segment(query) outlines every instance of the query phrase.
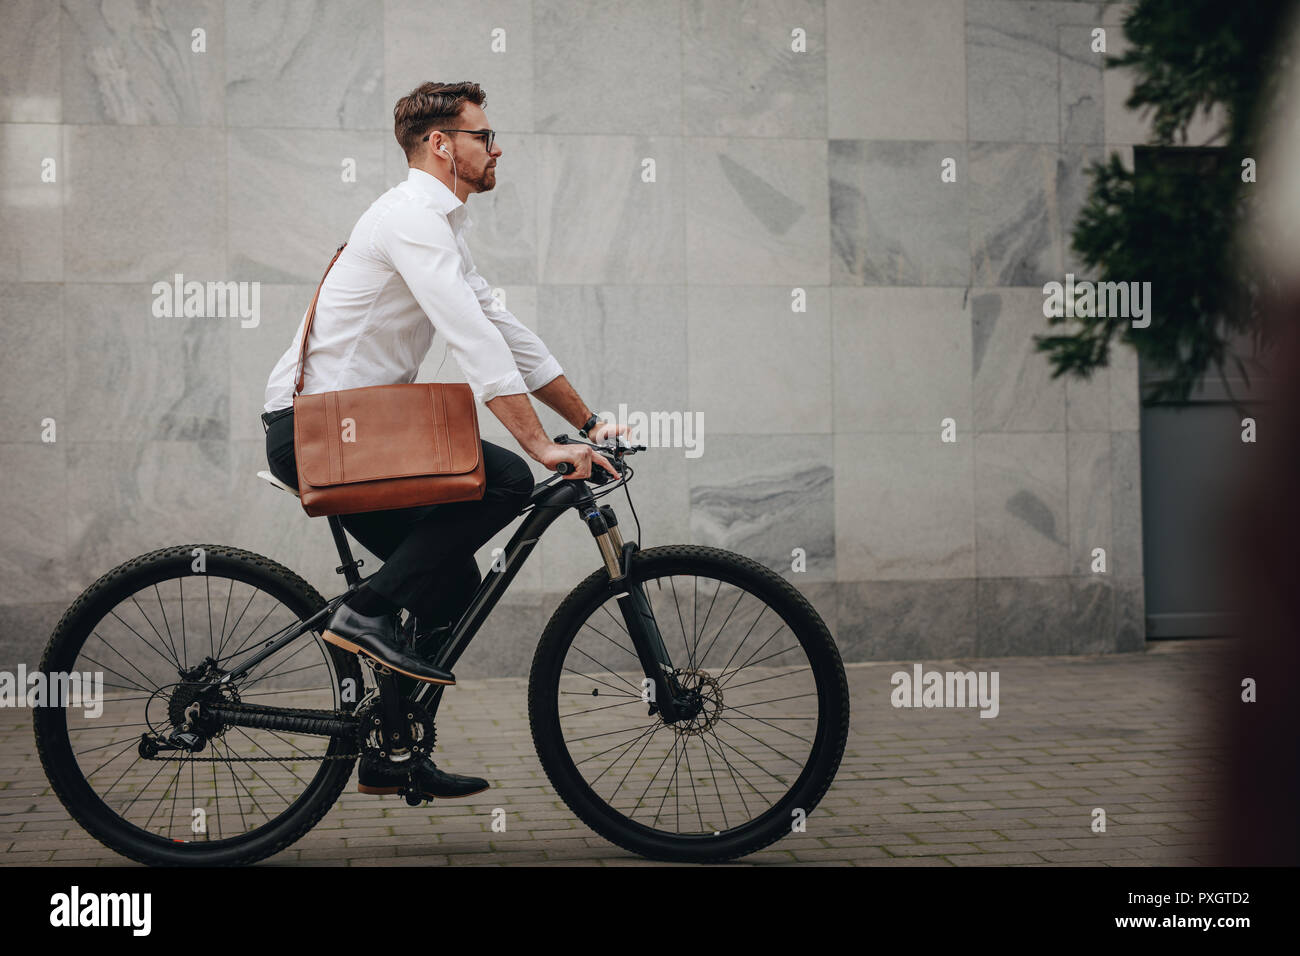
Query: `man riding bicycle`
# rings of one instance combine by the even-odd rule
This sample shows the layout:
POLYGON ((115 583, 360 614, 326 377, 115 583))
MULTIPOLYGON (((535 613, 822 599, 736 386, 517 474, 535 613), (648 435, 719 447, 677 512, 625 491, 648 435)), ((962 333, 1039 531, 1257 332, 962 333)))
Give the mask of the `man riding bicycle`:
MULTIPOLYGON (((560 445, 547 438, 527 395, 533 393, 595 443, 628 429, 599 420, 574 390, 542 340, 496 301, 475 267, 463 234, 471 224, 465 203, 469 194, 494 189, 500 150, 482 107, 487 97, 477 83, 423 84, 396 103, 394 131, 411 167, 407 179, 380 196, 359 219, 321 288, 304 370, 303 394, 414 381, 436 333, 441 333, 475 395, 501 421, 531 458, 552 470, 565 461, 574 467, 567 479, 588 479, 594 464, 619 477, 607 461, 587 445, 560 445)), ((385 563, 329 618, 323 639, 352 650, 412 681, 454 685, 454 675, 430 664, 399 633, 397 615, 403 607, 419 622, 455 622, 482 580, 474 553, 520 513, 535 486, 531 470, 518 454, 483 440, 486 488, 480 500, 339 516, 345 529, 385 563)), ((296 489, 292 400, 305 317, 269 377, 263 414, 270 471, 296 489)), ((396 793, 413 778, 427 797, 462 797, 488 788, 485 779, 442 772, 427 756, 416 753, 404 760, 362 759, 357 790, 374 794, 396 793)))

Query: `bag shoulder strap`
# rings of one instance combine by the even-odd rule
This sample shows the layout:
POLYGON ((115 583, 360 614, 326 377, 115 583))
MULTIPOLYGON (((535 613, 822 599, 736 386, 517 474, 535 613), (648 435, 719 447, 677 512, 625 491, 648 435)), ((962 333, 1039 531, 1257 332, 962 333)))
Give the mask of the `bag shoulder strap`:
POLYGON ((347 243, 346 242, 339 246, 331 261, 327 267, 309 308, 305 324, 300 350, 294 395, 301 393, 303 387, 305 374, 305 362, 307 346, 320 292, 326 277, 347 243))

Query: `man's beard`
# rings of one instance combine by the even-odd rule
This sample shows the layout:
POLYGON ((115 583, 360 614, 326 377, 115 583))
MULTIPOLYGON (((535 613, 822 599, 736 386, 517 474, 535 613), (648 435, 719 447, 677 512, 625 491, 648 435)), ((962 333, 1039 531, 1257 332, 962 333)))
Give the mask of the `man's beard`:
POLYGON ((478 192, 484 192, 492 190, 495 185, 495 173, 493 167, 485 167, 478 177, 472 181, 478 192))

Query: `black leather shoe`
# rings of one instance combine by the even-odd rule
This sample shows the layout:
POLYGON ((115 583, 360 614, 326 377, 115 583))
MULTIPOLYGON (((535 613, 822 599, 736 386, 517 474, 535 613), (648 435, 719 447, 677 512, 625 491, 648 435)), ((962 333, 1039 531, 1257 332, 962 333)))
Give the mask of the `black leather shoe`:
POLYGON ((404 640, 398 632, 395 614, 372 616, 361 615, 344 603, 338 607, 328 622, 322 636, 324 640, 351 652, 358 653, 370 658, 398 673, 422 682, 454 686, 455 679, 452 673, 432 666, 416 657, 406 648, 404 640))
POLYGON ((425 799, 462 797, 481 792, 489 788, 488 782, 481 778, 447 773, 437 768, 433 761, 425 755, 414 753, 408 760, 398 763, 382 758, 362 758, 358 773, 358 791, 367 794, 382 795, 414 790, 425 799))

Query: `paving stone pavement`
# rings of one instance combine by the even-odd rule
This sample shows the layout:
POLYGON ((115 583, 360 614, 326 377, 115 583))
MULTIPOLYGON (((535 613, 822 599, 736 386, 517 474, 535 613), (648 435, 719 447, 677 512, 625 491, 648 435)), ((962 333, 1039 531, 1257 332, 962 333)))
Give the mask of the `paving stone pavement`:
MULTIPOLYGON (((1142 654, 922 662, 927 670, 998 671, 1000 710, 996 718, 981 718, 977 709, 910 709, 891 706, 891 674, 915 662, 847 664, 852 704, 851 732, 842 765, 830 792, 807 820, 807 828, 739 861, 741 865, 977 866, 1126 866, 1205 865, 1213 861, 1213 807, 1224 751, 1207 703, 1228 641, 1153 642, 1142 654), (1092 832, 1093 809, 1106 810, 1106 832, 1092 832)), ((261 865, 437 866, 517 864, 655 866, 593 834, 553 792, 533 749, 526 711, 526 679, 464 680, 448 693, 439 713, 437 759, 446 770, 485 776, 493 789, 466 799, 408 807, 400 797, 361 796, 351 781, 340 800, 307 836, 261 865), (492 811, 505 810, 507 832, 492 832, 492 811)), ((0 865, 135 865, 96 842, 72 821, 50 789, 34 749, 30 710, 0 708, 0 865)))

